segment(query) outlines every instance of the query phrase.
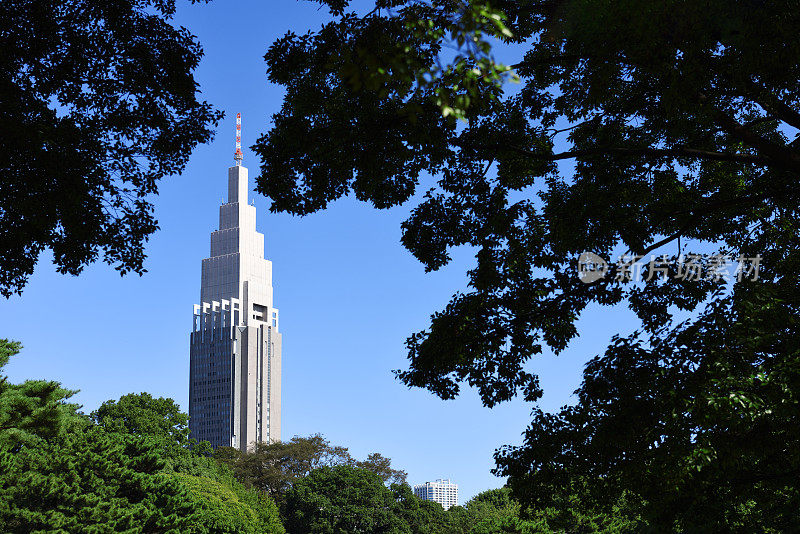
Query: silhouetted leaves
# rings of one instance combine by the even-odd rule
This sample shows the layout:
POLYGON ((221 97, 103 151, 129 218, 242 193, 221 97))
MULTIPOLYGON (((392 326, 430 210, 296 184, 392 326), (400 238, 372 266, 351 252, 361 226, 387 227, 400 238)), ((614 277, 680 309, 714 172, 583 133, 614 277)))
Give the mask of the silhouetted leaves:
POLYGON ((175 9, 175 0, 132 2, 112 0, 6 0, 0 3, 0 150, 0 295, 20 293, 44 249, 51 249, 58 272, 77 274, 88 264, 101 258, 121 272, 145 272, 143 245, 158 227, 151 202, 161 178, 182 171, 193 148, 211 139, 212 128, 222 115, 197 97, 198 89, 192 74, 202 55, 202 48, 188 31, 169 24, 175 9))
POLYGON ((364 16, 344 12, 315 33, 280 38, 266 56, 271 80, 286 87, 285 102, 270 131, 253 147, 263 157, 258 189, 273 199, 272 209, 306 215, 349 193, 381 209, 409 201, 425 173, 438 180, 403 225, 403 244, 431 271, 448 264, 453 247, 473 246, 477 260, 466 288, 431 318, 431 327, 408 338, 410 368, 397 374, 406 385, 426 387, 443 398, 453 398, 463 383, 476 387, 487 407, 521 393, 531 401, 541 397, 532 357, 547 350, 559 353, 579 334, 575 324, 587 306, 626 304, 641 319, 642 333, 619 339, 588 365, 578 404, 554 415, 537 412, 522 447, 499 453, 499 467, 524 499, 606 496, 602 506, 613 507, 624 498, 642 508, 660 531, 692 531, 704 519, 717 530, 780 530, 797 516, 797 466, 795 370, 798 361, 793 318, 798 315, 798 237, 800 153, 796 131, 800 126, 800 42, 796 37, 800 14, 795 2, 493 2, 505 29, 485 23, 492 17, 483 2, 379 2, 364 16), (678 264, 691 253, 762 259, 758 280, 690 279, 679 277, 678 264), (504 86, 502 76, 479 81, 472 75, 492 57, 486 36, 515 44, 523 59, 514 66, 520 87, 504 86), (575 258, 586 250, 612 261, 608 276, 588 285, 578 279, 575 258), (646 256, 643 282, 626 282, 614 260, 625 251, 646 256), (648 271, 649 254, 664 254, 671 265, 665 278, 648 271))

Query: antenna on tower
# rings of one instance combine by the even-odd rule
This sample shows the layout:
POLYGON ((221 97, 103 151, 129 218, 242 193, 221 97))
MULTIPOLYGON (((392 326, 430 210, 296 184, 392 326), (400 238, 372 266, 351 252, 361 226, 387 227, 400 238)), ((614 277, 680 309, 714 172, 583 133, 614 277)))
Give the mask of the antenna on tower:
POLYGON ((243 155, 241 149, 241 114, 237 112, 236 121, 236 150, 234 155, 234 159, 237 166, 241 166, 243 158, 243 155))

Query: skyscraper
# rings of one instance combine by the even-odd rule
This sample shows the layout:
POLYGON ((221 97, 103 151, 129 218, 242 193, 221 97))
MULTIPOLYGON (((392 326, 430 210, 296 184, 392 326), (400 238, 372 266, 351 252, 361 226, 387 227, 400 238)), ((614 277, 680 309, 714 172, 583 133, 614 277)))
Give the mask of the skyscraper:
POLYGON ((458 505, 458 485, 452 482, 448 479, 437 479, 436 481, 414 486, 414 493, 419 499, 437 502, 442 505, 445 510, 458 505))
POLYGON ((244 451, 255 442, 280 441, 281 405, 281 339, 278 310, 273 306, 272 263, 264 258, 264 236, 256 231, 256 208, 248 204, 248 170, 243 166, 240 145, 240 116, 237 114, 237 147, 234 166, 228 168, 228 200, 220 206, 219 229, 211 234, 210 257, 202 261, 200 305, 194 305, 193 327, 190 337, 190 368, 189 409, 191 438, 208 441, 214 446, 231 446, 244 451))

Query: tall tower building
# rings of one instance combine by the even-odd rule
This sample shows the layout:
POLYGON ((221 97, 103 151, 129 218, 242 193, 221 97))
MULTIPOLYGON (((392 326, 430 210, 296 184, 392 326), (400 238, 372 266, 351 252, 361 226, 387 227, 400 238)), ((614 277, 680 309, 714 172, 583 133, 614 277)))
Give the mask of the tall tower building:
POLYGON ((248 169, 243 167, 240 143, 241 118, 237 113, 237 146, 234 165, 228 169, 228 200, 220 206, 219 229, 211 234, 210 256, 202 261, 200 304, 194 306, 193 327, 190 337, 190 367, 189 408, 191 437, 210 442, 212 446, 230 446, 245 451, 256 442, 280 441, 281 405, 281 339, 278 310, 273 306, 272 263, 264 258, 264 236, 256 231, 256 208, 248 204, 248 169))

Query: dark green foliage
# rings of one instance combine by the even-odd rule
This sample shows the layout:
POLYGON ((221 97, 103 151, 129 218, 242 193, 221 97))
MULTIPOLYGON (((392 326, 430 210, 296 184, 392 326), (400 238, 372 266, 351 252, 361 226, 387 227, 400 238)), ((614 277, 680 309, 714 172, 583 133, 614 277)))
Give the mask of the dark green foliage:
POLYGON ((506 475, 523 505, 542 510, 579 500, 583 521, 625 510, 624 516, 638 522, 637 508, 657 532, 783 531, 800 520, 797 486, 800 463, 797 337, 800 197, 800 62, 798 2, 710 1, 497 1, 512 37, 499 26, 483 24, 480 31, 514 43, 524 57, 514 67, 522 83, 504 95, 487 67, 485 46, 462 53, 479 20, 492 18, 483 1, 415 2, 378 0, 367 16, 346 13, 346 5, 327 3, 340 15, 315 34, 279 38, 266 56, 271 80, 287 87, 285 103, 272 128, 255 146, 263 161, 257 188, 274 199, 272 209, 305 214, 349 193, 382 209, 408 201, 426 171, 438 180, 403 225, 403 243, 430 271, 448 263, 451 249, 465 244, 478 249, 467 291, 457 293, 444 310, 433 315, 429 328, 408 338, 410 368, 397 374, 402 381, 452 399, 464 383, 476 387, 487 407, 520 394, 534 402, 542 393, 530 359, 546 350, 561 352, 578 333, 575 323, 588 305, 627 305, 642 321, 639 333, 616 340, 587 366, 578 404, 551 415, 537 411, 522 446, 498 452, 498 474, 506 475), (698 251, 761 258, 758 281, 695 280, 676 277, 679 256, 698 251), (669 275, 634 284, 618 279, 614 259, 623 252, 644 255, 667 252, 669 275), (587 250, 613 261, 609 275, 586 285, 576 276, 575 258, 587 250), (441 50, 451 44, 458 49, 453 65, 441 50))
POLYGON ((386 483, 406 484, 407 472, 391 468, 391 459, 383 456, 379 453, 370 453, 365 460, 361 461, 355 460, 353 465, 360 468, 365 469, 376 474, 386 483))
POLYGON ((75 422, 58 440, 42 441, 34 446, 25 447, 14 453, 3 450, 0 454, 0 521, 8 532, 33 532, 40 531, 73 533, 86 532, 162 532, 171 529, 186 529, 198 519, 196 511, 190 505, 179 484, 161 472, 164 463, 142 437, 125 439, 106 433, 84 420, 75 422))
POLYGON ((525 448, 509 449, 498 455, 500 470, 511 475, 513 488, 541 506, 552 505, 559 492, 579 472, 602 477, 586 488, 585 499, 610 505, 626 487, 648 501, 647 518, 655 525, 668 524, 678 518, 681 531, 786 532, 798 519, 800 458, 798 334, 798 317, 766 295, 758 307, 754 298, 742 304, 731 298, 721 300, 695 320, 645 344, 636 336, 617 339, 604 356, 593 359, 587 367, 578 405, 552 415, 539 412, 525 435, 525 448))
POLYGON ((384 483, 396 482, 405 484, 406 472, 391 468, 391 460, 377 453, 371 453, 365 461, 359 461, 353 458, 345 447, 331 445, 329 441, 318 434, 306 438, 297 436, 286 442, 264 443, 257 443, 252 450, 245 453, 229 447, 220 447, 213 452, 215 458, 231 467, 237 478, 247 486, 256 488, 279 500, 286 491, 297 481, 307 476, 315 469, 326 466, 346 465, 365 469, 379 476, 384 483))
POLYGON ((143 244, 157 228, 150 201, 162 177, 182 171, 194 146, 208 141, 221 114, 197 98, 198 88, 192 74, 202 55, 202 49, 188 30, 170 25, 176 0, 150 0, 131 2, 112 0, 3 0, 0 4, 0 148, 0 291, 6 297, 22 291, 43 249, 51 249, 59 272, 76 274, 100 257, 121 272, 145 272, 143 244))
POLYGON ((394 484, 387 489, 373 473, 357 468, 341 465, 332 467, 321 467, 298 481, 287 491, 283 506, 285 524, 289 532, 300 534, 370 532, 421 534, 552 534, 570 532, 580 533, 627 534, 648 532, 646 524, 633 518, 624 501, 610 513, 591 511, 577 497, 561 502, 560 506, 539 510, 525 508, 513 498, 509 489, 505 488, 483 492, 461 507, 454 507, 446 511, 437 503, 421 500, 414 496, 410 487, 404 484, 394 484))
MULTIPOLYGON (((6 376, 0 374, 0 448, 6 450, 17 449, 20 445, 36 441, 37 436, 52 437, 59 434, 67 420, 73 416, 76 406, 63 402, 77 392, 62 388, 57 382, 41 380, 30 380, 20 384, 9 384, 6 376)), ((19 342, 0 339, 0 373, 10 357, 18 353, 22 347, 19 342)))
POLYGON ((495 532, 526 532, 524 523, 520 518, 520 512, 521 506, 511 498, 510 491, 505 488, 495 490, 490 490, 481 493, 465 504, 466 515, 469 527, 468 532, 476 534, 487 534, 495 532))
MULTIPOLYGON (((76 406, 63 402, 73 393, 52 382, 30 381, 11 386, 3 376, 0 381, 0 522, 3 532, 116 533, 186 532, 199 534, 226 533, 283 533, 276 506, 269 498, 241 485, 225 466, 189 447, 186 428, 187 417, 171 399, 154 399, 149 394, 130 395, 103 404, 90 418, 76 412, 76 406)), ((0 344, 0 365, 20 349, 18 344, 2 340, 0 344)))
POLYGON ((172 476, 187 492, 189 501, 201 512, 190 528, 184 532, 199 533, 254 533, 269 533, 279 534, 285 532, 279 520, 278 509, 272 500, 261 494, 247 490, 231 479, 221 483, 211 478, 177 473, 172 476))
POLYGON ((366 532, 383 533, 405 532, 393 514, 392 493, 378 476, 365 470, 342 465, 331 467, 320 467, 304 478, 296 482, 286 494, 285 501, 286 529, 293 534, 318 534, 328 533, 345 534, 366 532))
POLYGON ((6 339, 2 339, 0 342, 0 369, 2 369, 8 362, 11 357, 16 354, 21 350, 21 343, 14 341, 10 341, 6 339))
POLYGON ((128 434, 158 437, 184 447, 189 441, 188 414, 181 412, 180 408, 174 400, 162 397, 154 398, 148 393, 123 395, 118 401, 110 400, 105 402, 96 410, 91 413, 91 417, 95 423, 110 432, 119 432, 128 434))
MULTIPOLYGON (((393 50, 409 40, 404 26, 382 18, 369 17, 370 25, 363 24, 353 15, 346 15, 341 21, 329 24, 319 34, 299 36, 290 33, 274 43, 267 54, 270 81, 285 85, 288 92, 283 109, 273 117, 276 126, 252 148, 263 160, 262 175, 270 179, 257 179, 256 188, 273 199, 273 208, 303 215, 322 208, 352 189, 356 197, 383 209, 406 201, 413 193, 415 180, 431 158, 442 163, 446 155, 446 137, 453 127, 442 116, 437 106, 423 99, 415 99, 420 120, 403 113, 404 104, 381 98, 376 91, 353 94, 346 84, 329 75, 332 62, 337 62, 336 68, 351 64, 351 57, 359 55, 356 46, 350 42, 353 28, 363 29, 363 43, 376 42, 393 50), (322 108, 328 109, 323 121, 315 120, 322 108)), ((420 61, 428 65, 434 51, 419 50, 420 61)), ((399 91, 409 85, 404 81, 387 80, 399 91)))
POLYGON ((523 507, 513 496, 508 487, 483 492, 472 499, 462 507, 451 508, 448 513, 452 516, 451 521, 457 528, 456 532, 468 534, 493 534, 497 533, 520 534, 560 534, 564 533, 605 534, 639 534, 652 532, 647 525, 633 514, 628 502, 623 500, 608 513, 592 510, 585 495, 574 494, 551 507, 538 509, 523 507))
POLYGON ((390 489, 394 502, 394 510, 400 522, 408 525, 408 532, 415 534, 460 534, 467 531, 462 529, 454 517, 453 511, 445 511, 440 504, 430 501, 422 501, 414 495, 411 487, 406 484, 391 484, 390 489))
POLYGON ((104 432, 85 419, 75 423, 61 439, 40 443, 13 453, 0 451, 0 524, 4 525, 4 532, 116 532, 144 533, 173 531, 191 533, 283 533, 275 504, 267 498, 247 490, 217 465, 207 465, 200 475, 171 471, 157 444, 143 437, 104 432))

